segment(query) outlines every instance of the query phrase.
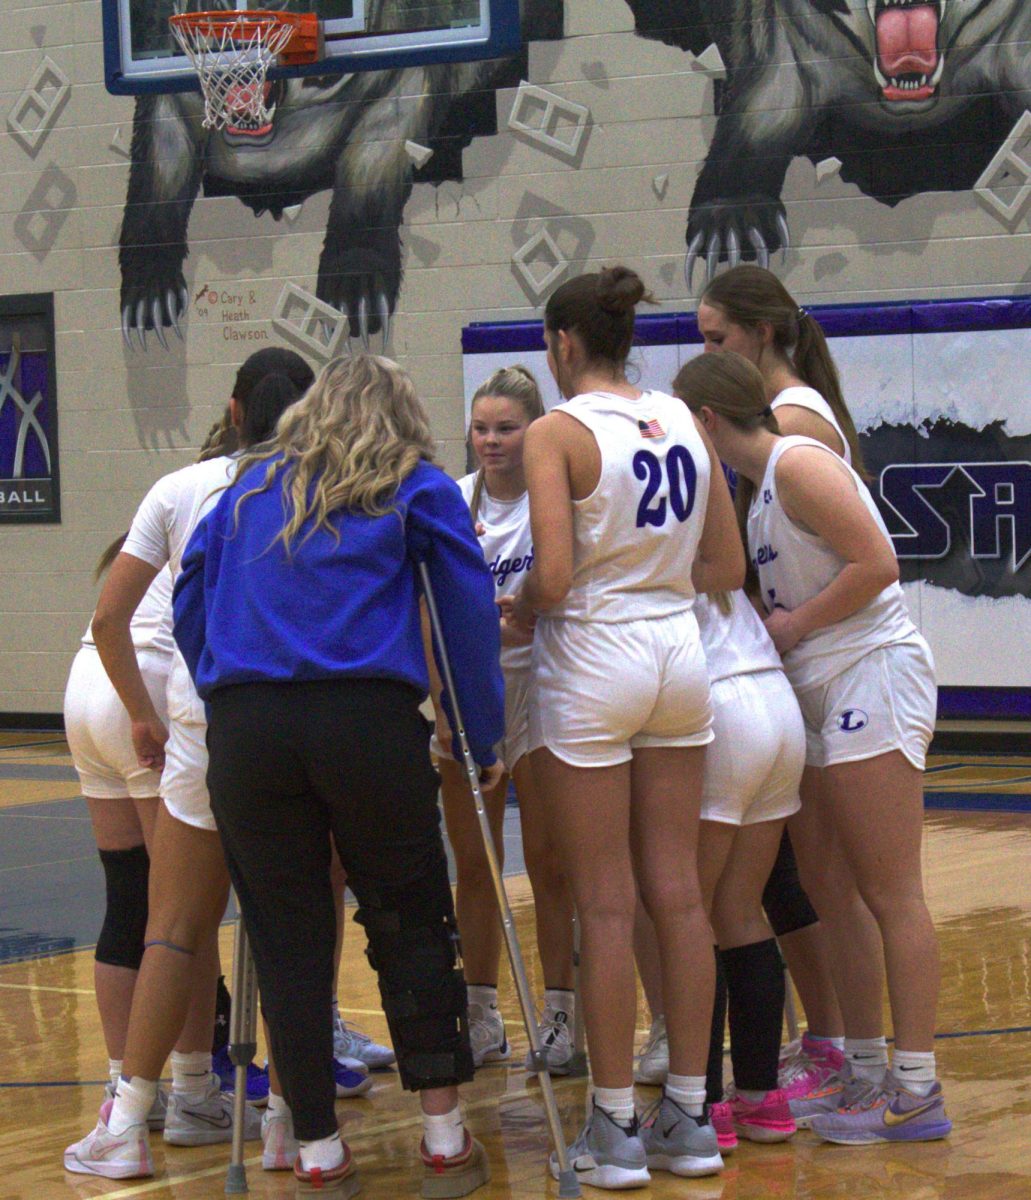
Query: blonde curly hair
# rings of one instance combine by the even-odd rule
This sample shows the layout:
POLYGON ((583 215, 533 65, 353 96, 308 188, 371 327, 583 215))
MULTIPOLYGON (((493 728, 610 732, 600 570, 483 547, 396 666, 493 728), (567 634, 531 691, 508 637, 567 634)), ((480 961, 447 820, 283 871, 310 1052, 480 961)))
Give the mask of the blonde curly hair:
POLYGON ((236 505, 235 514, 249 497, 269 489, 278 478, 282 487, 285 521, 277 537, 289 553, 306 523, 311 523, 300 545, 321 528, 340 538, 329 517, 339 509, 349 509, 380 517, 393 510, 393 498, 400 484, 421 461, 433 461, 433 446, 428 419, 408 373, 392 360, 375 355, 361 354, 335 359, 325 366, 305 395, 282 414, 272 438, 239 459, 238 480, 253 464, 268 461, 263 481, 243 494, 236 505))

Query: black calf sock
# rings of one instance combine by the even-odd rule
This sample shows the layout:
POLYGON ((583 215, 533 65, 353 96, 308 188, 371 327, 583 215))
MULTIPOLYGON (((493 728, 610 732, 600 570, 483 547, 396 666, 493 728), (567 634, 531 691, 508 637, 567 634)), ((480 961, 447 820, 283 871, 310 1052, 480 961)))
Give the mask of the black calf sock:
POLYGON ((764 941, 720 952, 727 985, 732 1064, 735 1086, 745 1090, 768 1091, 777 1088, 777 1072, 785 993, 784 968, 775 939, 771 937, 764 941))
POLYGON ((727 979, 722 967, 721 958, 718 947, 714 947, 715 957, 715 993, 710 1035, 710 1042, 706 1073, 706 1104, 719 1103, 723 1098, 723 1076, 724 1032, 727 1014, 727 979))

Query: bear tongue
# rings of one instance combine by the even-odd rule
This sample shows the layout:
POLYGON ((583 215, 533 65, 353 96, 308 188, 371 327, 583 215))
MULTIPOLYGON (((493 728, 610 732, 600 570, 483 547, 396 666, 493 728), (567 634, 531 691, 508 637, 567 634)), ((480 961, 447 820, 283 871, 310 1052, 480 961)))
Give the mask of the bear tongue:
POLYGON ((882 10, 877 16, 876 29, 878 56, 882 73, 887 76, 896 78, 905 74, 932 74, 938 63, 937 39, 939 19, 936 5, 926 4, 912 7, 894 7, 882 10))

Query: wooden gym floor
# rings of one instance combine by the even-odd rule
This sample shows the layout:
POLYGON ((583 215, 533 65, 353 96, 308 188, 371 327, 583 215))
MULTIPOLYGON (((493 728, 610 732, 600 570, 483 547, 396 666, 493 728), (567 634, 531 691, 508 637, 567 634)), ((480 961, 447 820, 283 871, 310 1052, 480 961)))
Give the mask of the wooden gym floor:
MULTIPOLYGON (((940 936, 943 966, 938 1056, 955 1134, 947 1141, 909 1146, 835 1147, 801 1131, 789 1144, 766 1147, 743 1143, 719 1178, 691 1181, 658 1173, 647 1195, 695 1200, 887 1200, 1028 1200, 1031 1190, 1031 758, 938 756, 928 769, 925 859, 929 898, 940 936)), ((63 1173, 61 1151, 93 1126, 106 1074, 106 1058, 93 996, 91 942, 100 921, 102 884, 89 836, 88 820, 62 739, 52 734, 0 734, 0 1200, 33 1197, 173 1198, 184 1200, 222 1195, 228 1146, 176 1150, 153 1138, 158 1176, 153 1180, 114 1182, 63 1173)), ((549 1148, 539 1090, 521 1068, 527 1040, 519 1031, 512 988, 504 981, 501 995, 514 1051, 510 1063, 483 1070, 464 1093, 470 1127, 488 1146, 494 1178, 484 1198, 556 1196, 544 1164, 549 1148)), ((338 1102, 342 1130, 360 1164, 364 1197, 417 1195, 418 1106, 387 1071, 366 1098, 338 1102)), ((387 1034, 359 930, 349 927, 340 986, 345 1015, 380 1040, 387 1034)), ((260 1170, 260 1144, 249 1143, 247 1165, 251 1194, 260 1200, 293 1200, 290 1177, 260 1170)), ((508 880, 529 971, 538 990, 541 984, 532 938, 532 907, 524 874, 508 880)), ((573 1137, 584 1109, 584 1080, 559 1080, 556 1090, 567 1134, 573 1137)), ((223 964, 231 963, 231 927, 223 928, 223 964)))

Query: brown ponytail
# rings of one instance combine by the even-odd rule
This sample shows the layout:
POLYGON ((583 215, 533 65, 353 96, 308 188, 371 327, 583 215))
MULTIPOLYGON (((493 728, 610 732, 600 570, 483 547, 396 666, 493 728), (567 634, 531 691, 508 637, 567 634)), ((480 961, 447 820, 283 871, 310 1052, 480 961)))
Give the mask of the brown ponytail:
POLYGON ((203 462, 219 457, 231 455, 239 449, 239 438, 237 432, 232 423, 230 408, 226 406, 222 418, 211 427, 198 454, 196 462, 203 462))
POLYGON ((622 371, 633 345, 635 308, 639 302, 658 303, 638 275, 628 267, 618 265, 571 279, 556 290, 547 302, 544 319, 545 330, 554 333, 562 330, 575 333, 582 341, 589 363, 602 363, 622 371))
MULTIPOLYGON (((745 431, 763 428, 779 436, 780 430, 776 418, 767 402, 765 383, 759 370, 741 355, 728 352, 698 354, 681 367, 672 384, 673 394, 680 398, 695 415, 706 406, 738 428, 745 431)), ((735 509, 743 544, 747 547, 747 516, 755 491, 754 483, 739 474, 735 494, 735 509)))
POLYGON ((102 553, 96 565, 94 572, 94 583, 98 582, 104 574, 110 567, 120 552, 124 543, 128 536, 128 531, 115 539, 102 553))
POLYGON ((752 264, 742 264, 714 277, 701 297, 701 302, 717 308, 733 323, 753 330, 763 321, 771 325, 774 346, 790 361, 797 375, 804 383, 820 393, 830 406, 848 445, 854 470, 868 480, 855 426, 844 399, 838 372, 822 330, 816 319, 797 303, 778 278, 771 271, 752 264))

